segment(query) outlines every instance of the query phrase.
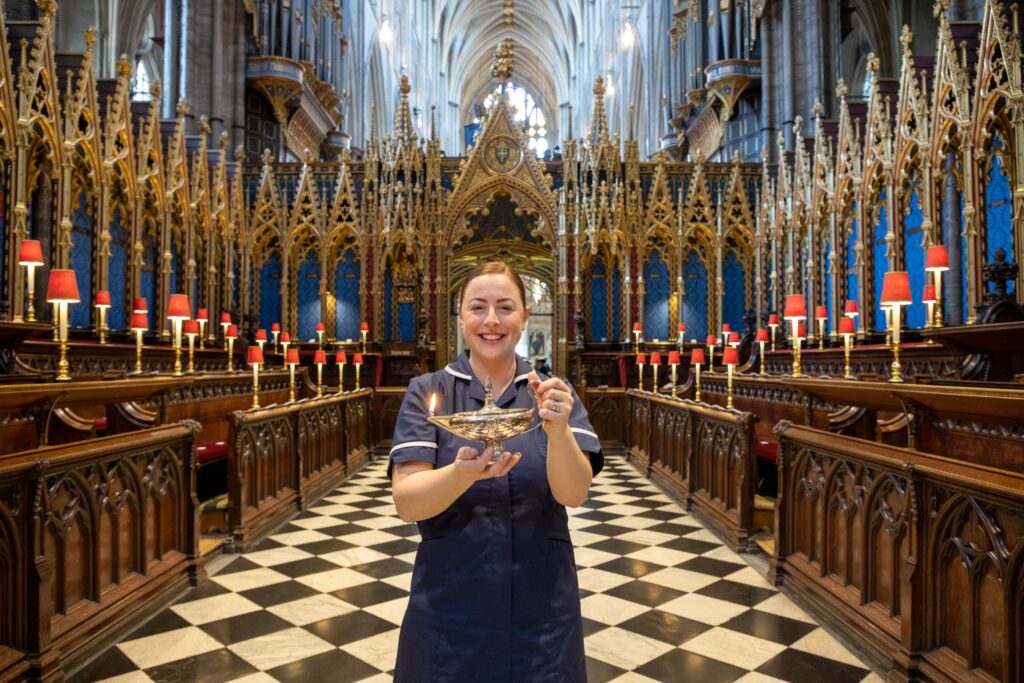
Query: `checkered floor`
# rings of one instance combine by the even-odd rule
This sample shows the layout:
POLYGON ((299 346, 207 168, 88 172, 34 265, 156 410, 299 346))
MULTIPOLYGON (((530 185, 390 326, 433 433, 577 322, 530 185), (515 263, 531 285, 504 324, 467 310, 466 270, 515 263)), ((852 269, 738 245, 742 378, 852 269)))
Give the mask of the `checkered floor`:
MULTIPOLYGON (((416 526, 403 523, 395 514, 383 461, 373 463, 247 555, 232 557, 215 575, 78 673, 71 681, 390 681, 418 538, 416 526)), ((570 517, 578 567, 590 683, 610 681, 828 681, 832 683, 880 679, 742 559, 625 462, 613 456, 593 485, 591 499, 570 517)))

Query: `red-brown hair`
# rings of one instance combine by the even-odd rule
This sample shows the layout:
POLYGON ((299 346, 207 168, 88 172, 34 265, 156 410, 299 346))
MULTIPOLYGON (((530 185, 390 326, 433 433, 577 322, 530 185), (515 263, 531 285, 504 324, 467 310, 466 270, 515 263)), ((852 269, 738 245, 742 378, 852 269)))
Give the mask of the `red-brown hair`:
POLYGON ((526 308, 526 293, 524 284, 518 273, 510 266, 506 263, 501 261, 489 261, 476 266, 464 277, 459 290, 458 303, 460 309, 464 294, 470 282, 474 279, 483 275, 498 274, 508 276, 513 282, 519 292, 524 309, 526 308))

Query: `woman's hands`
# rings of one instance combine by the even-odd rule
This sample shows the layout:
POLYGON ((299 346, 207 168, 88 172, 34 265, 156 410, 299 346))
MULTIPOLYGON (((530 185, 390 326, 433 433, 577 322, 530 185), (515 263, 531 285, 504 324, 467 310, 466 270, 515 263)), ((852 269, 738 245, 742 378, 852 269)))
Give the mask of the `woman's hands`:
MULTIPOLYGON (((564 381, 557 377, 552 377, 537 385, 535 391, 540 416, 544 421, 544 430, 549 433, 551 429, 563 430, 567 427, 570 414, 574 405, 574 401, 572 393, 564 381)), ((528 380, 539 381, 539 377, 536 372, 531 372, 528 380)))
POLYGON ((522 453, 513 453, 505 451, 492 460, 493 449, 486 449, 482 455, 478 453, 477 449, 468 446, 460 447, 453 464, 457 472, 474 482, 486 479, 505 476, 519 461, 522 453))

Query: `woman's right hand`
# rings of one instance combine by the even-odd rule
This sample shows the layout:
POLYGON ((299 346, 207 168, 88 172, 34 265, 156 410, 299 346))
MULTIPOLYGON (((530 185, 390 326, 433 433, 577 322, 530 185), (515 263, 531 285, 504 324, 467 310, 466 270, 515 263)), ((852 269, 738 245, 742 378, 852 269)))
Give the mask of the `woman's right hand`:
POLYGON ((473 447, 465 446, 460 448, 454 461, 456 470, 474 481, 504 476, 520 461, 521 453, 513 453, 505 451, 491 461, 493 449, 486 449, 482 455, 473 447))

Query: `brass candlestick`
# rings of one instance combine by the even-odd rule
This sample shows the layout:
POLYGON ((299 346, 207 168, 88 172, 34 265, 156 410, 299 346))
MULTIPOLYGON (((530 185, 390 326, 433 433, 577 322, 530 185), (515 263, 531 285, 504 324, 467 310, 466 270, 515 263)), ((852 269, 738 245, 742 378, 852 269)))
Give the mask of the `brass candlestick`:
POLYGON ((771 334, 771 351, 774 352, 776 351, 776 330, 779 325, 769 325, 771 334))
POLYGON ((252 408, 260 408, 259 397, 259 384, 258 379, 259 363, 253 363, 253 397, 252 408))
POLYGON ((195 335, 189 335, 188 367, 188 374, 195 374, 194 361, 194 347, 195 335))
POLYGON ((106 319, 106 307, 98 307, 99 313, 99 344, 107 344, 107 339, 108 327, 106 319))
POLYGON ((136 356, 136 361, 135 374, 143 374, 142 357, 143 341, 141 330, 137 333, 136 356))
POLYGON ((59 352, 58 373, 56 377, 56 381, 69 381, 72 379, 69 373, 69 363, 67 359, 67 339, 61 338, 59 342, 59 352))
POLYGON ((637 364, 638 370, 638 390, 643 392, 643 366, 642 362, 637 364))
POLYGON ((323 368, 322 364, 318 363, 317 366, 318 379, 317 386, 317 397, 321 397, 323 394, 323 383, 322 379, 323 368))
POLYGON ((845 360, 844 377, 846 379, 855 379, 854 374, 853 376, 850 363, 851 345, 851 335, 844 335, 844 356, 845 360))
POLYGON ((695 377, 695 401, 700 403, 701 399, 700 384, 701 364, 696 362, 695 367, 696 374, 695 377))
POLYGON ((760 352, 760 373, 762 376, 766 375, 765 346, 765 342, 760 340, 759 344, 760 352))
POLYGON ((204 339, 205 337, 205 332, 206 320, 198 320, 199 330, 199 347, 201 350, 205 349, 204 339))
POLYGON ((727 409, 733 409, 733 378, 734 366, 730 363, 727 367, 727 409))
POLYGON ((659 364, 652 364, 653 374, 653 385, 652 389, 653 393, 659 393, 658 376, 658 372, 659 364))
POLYGON ((355 365, 356 370, 355 371, 355 390, 359 391, 360 387, 360 376, 361 364, 357 363, 355 365))
POLYGON ((897 340, 892 343, 893 359, 891 366, 891 378, 887 381, 894 383, 900 383, 904 382, 901 371, 901 365, 899 359, 899 348, 900 344, 897 340))
POLYGON ((295 365, 290 363, 290 370, 289 393, 289 402, 294 402, 296 398, 295 365))
POLYGON ((819 335, 819 350, 824 350, 825 332, 825 319, 818 319, 819 335))
POLYGON ((173 369, 172 376, 179 377, 183 376, 181 357, 181 349, 180 344, 175 344, 174 348, 175 354, 174 371, 173 369))
POLYGON ((229 337, 227 340, 227 372, 234 372, 233 363, 233 346, 234 338, 229 337))
POLYGON ((338 393, 342 393, 344 391, 343 384, 343 376, 345 363, 338 363, 339 370, 338 393))
POLYGON ((933 327, 940 328, 944 326, 943 310, 942 305, 943 298, 942 291, 942 271, 933 271, 935 283, 935 311, 933 327))
POLYGON ((671 368, 671 376, 672 384, 671 395, 673 398, 677 397, 677 380, 676 382, 677 374, 677 365, 672 363, 671 368))

